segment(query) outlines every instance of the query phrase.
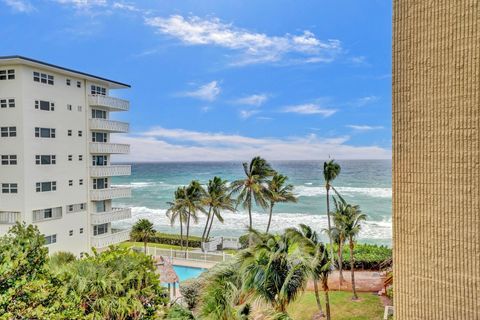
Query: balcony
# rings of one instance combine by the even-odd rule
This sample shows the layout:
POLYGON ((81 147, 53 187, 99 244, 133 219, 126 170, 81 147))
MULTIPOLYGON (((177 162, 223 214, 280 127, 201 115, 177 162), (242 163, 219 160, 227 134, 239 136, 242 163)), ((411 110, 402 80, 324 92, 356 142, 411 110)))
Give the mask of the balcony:
POLYGON ((12 226, 14 224, 21 221, 21 213, 19 212, 4 211, 0 211, 0 234, 5 234, 12 226))
POLYGON ((90 142, 90 153, 93 154, 128 154, 130 151, 130 145, 126 144, 109 143, 95 142, 90 142))
POLYGON ((90 107, 91 106, 96 107, 100 107, 109 111, 128 111, 129 109, 129 101, 121 99, 108 96, 100 95, 89 95, 88 99, 90 107))
POLYGON ((124 122, 110 120, 104 119, 94 118, 96 119, 91 119, 89 120, 90 124, 90 130, 103 131, 115 133, 127 133, 129 130, 129 124, 124 122))
POLYGON ((91 246, 97 248, 103 248, 120 243, 121 242, 129 240, 130 236, 129 237, 130 231, 131 230, 118 230, 112 229, 112 233, 96 236, 91 237, 91 246))
POLYGON ((109 223, 115 221, 127 219, 131 218, 131 209, 129 208, 112 208, 112 211, 93 213, 91 215, 91 223, 94 224, 100 224, 109 223))
POLYGON ((131 197, 131 188, 129 187, 110 187, 112 188, 100 189, 94 189, 90 190, 90 197, 91 201, 100 201, 112 199, 122 198, 126 198, 131 197))
POLYGON ((104 177, 123 176, 127 176, 131 175, 131 166, 129 165, 111 165, 109 166, 94 166, 90 167, 90 176, 93 177, 104 177))

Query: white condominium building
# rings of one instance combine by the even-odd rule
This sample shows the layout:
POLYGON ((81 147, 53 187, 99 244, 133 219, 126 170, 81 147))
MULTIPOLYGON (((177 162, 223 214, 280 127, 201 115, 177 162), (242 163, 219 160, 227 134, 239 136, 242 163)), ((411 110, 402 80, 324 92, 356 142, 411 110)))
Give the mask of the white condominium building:
POLYGON ((129 175, 132 169, 126 165, 111 165, 112 154, 125 154, 129 152, 129 145, 110 143, 111 133, 128 133, 129 123, 109 120, 111 112, 129 110, 129 102, 109 95, 111 89, 129 88, 129 85, 20 56, 5 56, 0 58, 0 235, 4 235, 17 220, 36 225, 45 237, 49 252, 68 251, 80 256, 84 252, 90 252, 91 247, 102 248, 129 239, 129 230, 115 230, 110 226, 113 221, 131 218, 130 208, 115 208, 112 204, 113 199, 131 196, 131 188, 111 186, 111 177, 129 175))

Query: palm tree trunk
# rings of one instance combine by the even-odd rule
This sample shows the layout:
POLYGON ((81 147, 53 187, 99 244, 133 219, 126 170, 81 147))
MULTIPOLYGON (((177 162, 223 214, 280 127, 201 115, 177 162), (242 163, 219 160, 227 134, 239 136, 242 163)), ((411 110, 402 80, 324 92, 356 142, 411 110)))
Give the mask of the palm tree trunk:
POLYGON ((181 250, 183 250, 183 227, 182 218, 180 215, 180 240, 181 250))
POLYGON ((211 230, 215 217, 215 216, 213 213, 210 221, 210 224, 207 232, 206 239, 208 239, 210 234, 211 230))
POLYGON ((253 244, 253 239, 251 231, 252 229, 252 215, 251 211, 252 203, 252 198, 250 197, 248 205, 249 221, 249 246, 252 246, 253 244))
MULTIPOLYGON (((202 234, 201 243, 206 242, 206 239, 208 238, 205 237, 209 223, 211 212, 211 207, 210 205, 209 209, 206 222, 203 233, 202 234)), ((204 251, 203 248, 202 246, 202 251, 204 251)))
POLYGON ((147 241, 144 241, 144 253, 147 254, 147 241))
POLYGON ((340 284, 342 284, 344 280, 343 273, 343 250, 342 239, 340 239, 338 254, 339 270, 339 280, 340 284))
POLYGON ((274 203, 272 202, 271 201, 270 207, 269 218, 266 230, 267 234, 269 231, 269 230, 271 222, 273 210, 274 203))
POLYGON ((323 289, 325 294, 326 312, 326 318, 327 320, 331 320, 330 306, 329 297, 329 293, 328 282, 327 284, 328 279, 324 279, 323 282, 323 289))
POLYGON ((320 316, 323 317, 324 315, 321 304, 319 293, 317 280, 315 279, 313 279, 315 295, 316 299, 317 307, 318 307, 320 312, 320 316))
POLYGON ((326 188, 326 192, 327 200, 326 198, 327 208, 328 227, 329 233, 330 251, 331 261, 331 265, 334 266, 333 244, 331 233, 331 227, 330 210, 329 191, 330 188, 329 183, 327 183, 326 188))
POLYGON ((186 248, 188 251, 189 245, 189 234, 190 222, 191 214, 189 210, 188 212, 187 224, 186 229, 187 227, 186 234, 186 248))
POLYGON ((352 238, 350 236, 350 262, 351 274, 351 278, 352 286, 353 296, 352 300, 358 300, 358 296, 356 292, 355 284, 354 271, 354 243, 352 238))

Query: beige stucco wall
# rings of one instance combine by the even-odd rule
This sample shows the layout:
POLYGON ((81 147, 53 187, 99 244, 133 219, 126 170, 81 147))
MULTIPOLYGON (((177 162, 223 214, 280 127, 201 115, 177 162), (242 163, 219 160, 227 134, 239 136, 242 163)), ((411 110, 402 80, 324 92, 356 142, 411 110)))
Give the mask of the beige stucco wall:
POLYGON ((394 306, 397 320, 432 319, 480 319, 480 77, 480 0, 444 0, 432 1, 394 0, 393 35, 393 167, 394 275, 394 306))

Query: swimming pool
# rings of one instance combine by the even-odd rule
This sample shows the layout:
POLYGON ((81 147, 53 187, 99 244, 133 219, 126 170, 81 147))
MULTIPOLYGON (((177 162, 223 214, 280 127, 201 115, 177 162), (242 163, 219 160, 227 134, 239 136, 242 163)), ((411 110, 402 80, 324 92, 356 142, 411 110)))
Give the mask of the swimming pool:
POLYGON ((180 266, 174 265, 173 268, 177 275, 178 275, 180 282, 184 281, 185 280, 198 277, 205 269, 192 267, 180 266))

